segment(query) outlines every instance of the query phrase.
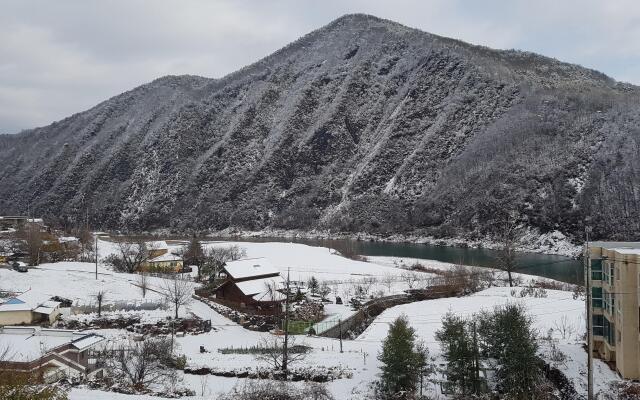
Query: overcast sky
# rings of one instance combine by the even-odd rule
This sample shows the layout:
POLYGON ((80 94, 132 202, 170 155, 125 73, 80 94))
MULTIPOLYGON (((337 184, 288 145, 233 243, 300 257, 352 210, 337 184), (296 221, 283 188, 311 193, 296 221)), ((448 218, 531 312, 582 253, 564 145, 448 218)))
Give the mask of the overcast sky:
POLYGON ((167 74, 194 74, 209 77, 220 77, 265 56, 290 42, 346 13, 366 13, 389 19, 429 32, 495 48, 513 48, 531 51, 599 70, 618 80, 640 84, 640 0, 404 0, 384 1, 362 0, 220 1, 58 0, 52 1, 0 0, 0 133, 14 133, 27 128, 45 125, 88 108, 114 95, 167 74))

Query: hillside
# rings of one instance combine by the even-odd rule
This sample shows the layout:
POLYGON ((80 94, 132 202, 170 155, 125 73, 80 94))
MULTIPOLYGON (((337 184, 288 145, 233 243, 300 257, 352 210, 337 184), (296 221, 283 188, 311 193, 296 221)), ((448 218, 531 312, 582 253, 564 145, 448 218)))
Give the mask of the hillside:
POLYGON ((418 232, 440 236, 483 235, 491 232, 504 210, 518 210, 529 226, 544 232, 556 229, 576 238, 581 235, 585 218, 590 217, 596 238, 640 240, 640 92, 637 87, 616 82, 598 72, 526 52, 492 50, 437 36, 367 15, 346 15, 257 62, 218 80, 185 75, 164 77, 110 99, 90 109, 50 125, 17 134, 0 136, 0 214, 30 213, 70 224, 88 214, 93 225, 105 229, 149 230, 158 228, 220 230, 231 226, 246 229, 276 228, 295 229, 328 228, 335 230, 380 233, 418 232))

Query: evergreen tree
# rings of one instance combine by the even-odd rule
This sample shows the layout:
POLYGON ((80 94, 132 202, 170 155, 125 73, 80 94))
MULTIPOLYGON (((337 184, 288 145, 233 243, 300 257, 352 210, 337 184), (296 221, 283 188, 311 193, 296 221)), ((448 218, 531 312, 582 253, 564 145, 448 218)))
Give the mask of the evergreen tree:
POLYGON ((479 368, 478 361, 477 347, 475 343, 471 327, 468 321, 450 312, 443 317, 441 329, 437 331, 435 337, 440 343, 443 355, 447 362, 446 371, 445 371, 447 382, 454 386, 457 392, 465 395, 473 393, 478 393, 480 389, 480 383, 477 374, 479 368))
POLYGON ((490 313, 485 312, 480 315, 479 334, 484 351, 491 359, 495 360, 497 367, 496 374, 498 389, 507 399, 527 399, 536 398, 538 389, 542 376, 537 350, 538 349, 535 332, 532 328, 532 320, 521 305, 513 304, 497 307, 490 313))
POLYGON ((184 261, 185 265, 196 265, 198 268, 198 280, 201 280, 202 267, 204 256, 204 252, 201 244, 199 240, 195 234, 191 239, 184 254, 184 261))
POLYGON ((428 351, 423 345, 415 343, 416 339, 414 329, 409 326, 406 316, 400 315, 391 325, 387 336, 383 344, 382 352, 377 356, 382 364, 381 379, 378 386, 378 395, 382 398, 405 399, 413 398, 420 375, 425 369, 427 365, 428 351))
POLYGON ((315 294, 317 291, 319 287, 319 283, 317 279, 313 276, 309 279, 309 280, 307 284, 311 294, 315 294))

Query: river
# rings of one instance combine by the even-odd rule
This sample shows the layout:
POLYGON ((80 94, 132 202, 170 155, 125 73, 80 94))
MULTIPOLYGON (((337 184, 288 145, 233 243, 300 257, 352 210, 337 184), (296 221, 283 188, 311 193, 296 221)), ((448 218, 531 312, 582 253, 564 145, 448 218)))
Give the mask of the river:
MULTIPOLYGON (((387 256, 426 259, 459 264, 486 267, 494 267, 497 254, 495 250, 470 248, 439 246, 424 244, 363 241, 348 239, 317 239, 295 238, 261 237, 253 237, 251 238, 217 238, 226 241, 231 240, 261 242, 291 242, 333 248, 343 252, 347 251, 365 256, 387 256)), ((580 261, 568 257, 535 253, 517 253, 517 272, 549 278, 568 283, 583 283, 583 267, 580 261)))

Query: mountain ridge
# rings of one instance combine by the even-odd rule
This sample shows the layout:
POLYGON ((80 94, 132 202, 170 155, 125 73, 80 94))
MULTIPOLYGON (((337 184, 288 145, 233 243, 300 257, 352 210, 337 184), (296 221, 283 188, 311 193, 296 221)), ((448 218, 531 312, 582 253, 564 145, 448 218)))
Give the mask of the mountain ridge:
POLYGON ((359 14, 343 16, 248 66, 218 79, 187 75, 161 77, 48 126, 0 137, 0 212, 15 213, 29 209, 67 225, 88 213, 94 225, 112 229, 146 230, 158 228, 216 230, 232 227, 259 229, 265 227, 399 233, 421 231, 435 235, 483 235, 493 231, 504 210, 516 211, 525 224, 542 232, 556 230, 578 237, 586 218, 592 218, 600 237, 637 237, 639 227, 628 219, 640 214, 634 177, 638 170, 637 156, 615 153, 637 145, 638 90, 598 72, 531 53, 491 49, 441 37, 372 16, 359 14), (619 171, 630 184, 624 193, 608 188, 606 180, 619 171), (607 226, 605 219, 621 221, 623 228, 607 226), (614 210, 616 203, 625 213, 614 210))

